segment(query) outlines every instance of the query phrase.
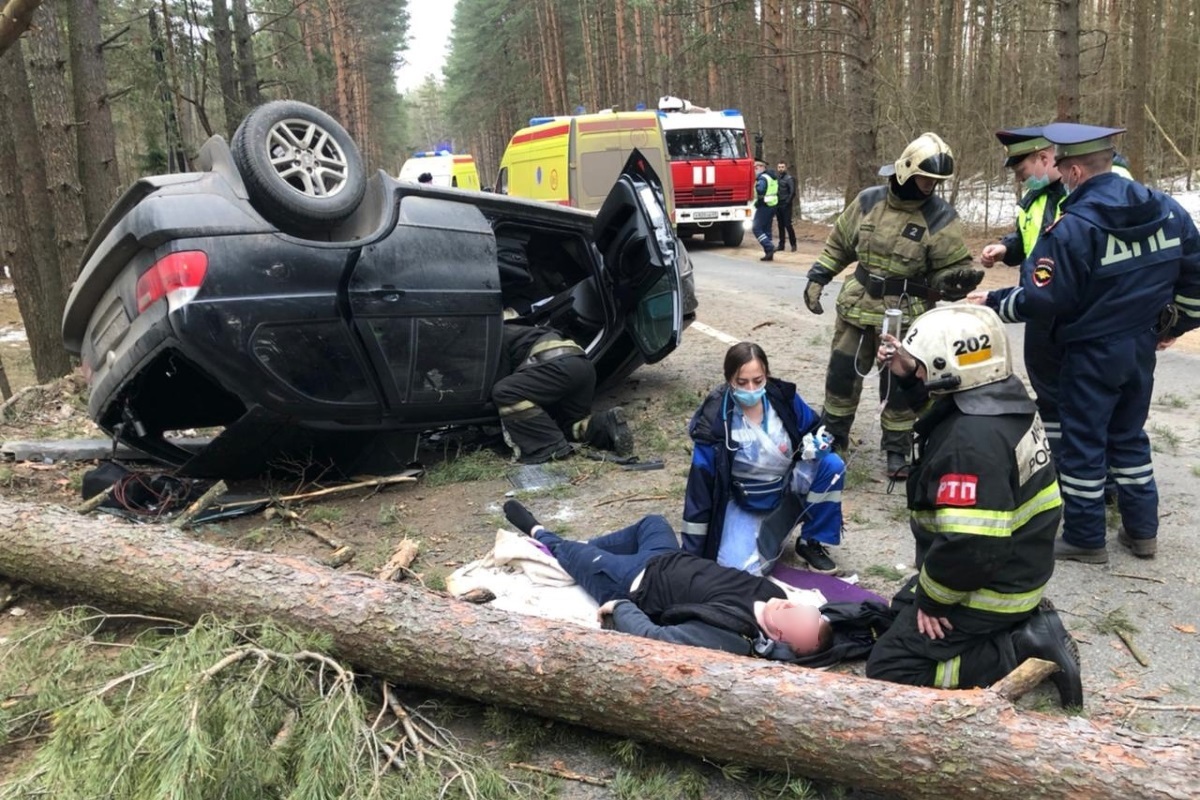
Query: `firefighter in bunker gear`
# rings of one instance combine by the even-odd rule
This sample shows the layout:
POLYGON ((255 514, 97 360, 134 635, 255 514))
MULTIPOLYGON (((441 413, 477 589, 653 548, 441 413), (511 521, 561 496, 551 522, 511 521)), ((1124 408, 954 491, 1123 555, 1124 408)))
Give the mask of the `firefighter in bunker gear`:
POLYGON ((519 463, 534 464, 569 456, 575 451, 568 439, 626 455, 633 451, 633 441, 623 410, 617 407, 595 414, 591 413, 596 377, 594 366, 578 344, 549 328, 508 322, 503 325, 501 363, 491 396, 498 409, 505 438, 519 463))
POLYGON ((867 677, 938 688, 968 688, 991 685, 1027 657, 1044 657, 1061 667, 1055 678, 1063 706, 1083 705, 1077 649, 1053 610, 1042 607, 1043 594, 1054 567, 1053 545, 1062 505, 1052 459, 1036 409, 1018 377, 1013 376, 1004 325, 995 313, 983 306, 957 305, 933 309, 915 320, 899 349, 881 347, 878 355, 903 389, 930 401, 914 428, 914 463, 906 484, 918 573, 892 602, 899 616, 875 646, 867 664, 867 677))
MULTIPOLYGON (((982 270, 971 269, 971 259, 955 209, 933 192, 938 182, 954 176, 953 152, 937 134, 925 133, 909 144, 897 160, 879 171, 889 177, 888 184, 864 189, 840 215, 822 253, 809 272, 804 301, 812 313, 823 313, 820 297, 823 286, 856 261, 855 273, 844 281, 836 302, 837 315, 826 382, 824 420, 840 452, 847 451, 864 379, 872 367, 885 308, 900 308, 904 328, 940 298, 961 299, 982 280, 982 270)), ((901 478, 906 470, 914 413, 900 393, 889 391, 890 380, 885 371, 880 374, 880 396, 888 399, 881 418, 881 448, 887 452, 888 475, 901 478)))

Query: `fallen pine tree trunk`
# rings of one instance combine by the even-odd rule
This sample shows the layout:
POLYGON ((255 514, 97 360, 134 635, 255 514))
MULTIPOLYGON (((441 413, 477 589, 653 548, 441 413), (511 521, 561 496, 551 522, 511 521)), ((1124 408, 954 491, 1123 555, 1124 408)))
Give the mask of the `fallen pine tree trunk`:
POLYGON ((623 736, 646 740, 709 759, 751 765, 910 798, 978 797, 1025 800, 1030 797, 1185 798, 1200 796, 1200 741, 1125 733, 1085 720, 1018 711, 992 691, 949 692, 901 686, 684 647, 495 611, 407 586, 338 573, 307 560, 207 546, 164 526, 134 526, 77 516, 63 509, 0 500, 0 575, 154 613, 194 619, 204 614, 247 620, 269 617, 284 625, 328 635, 337 656, 370 673, 394 681, 512 707, 623 736))

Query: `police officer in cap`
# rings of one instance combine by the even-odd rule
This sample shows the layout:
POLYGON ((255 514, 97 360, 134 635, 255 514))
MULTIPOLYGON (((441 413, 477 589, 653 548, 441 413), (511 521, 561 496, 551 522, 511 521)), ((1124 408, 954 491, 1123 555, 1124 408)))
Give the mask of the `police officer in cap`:
POLYGON ((1064 502, 1063 536, 1055 543, 1055 558, 1098 564, 1107 562, 1104 492, 1106 469, 1114 473, 1122 525, 1117 540, 1139 558, 1153 558, 1157 550, 1158 500, 1149 441, 1143 430, 1151 399, 1156 353, 1180 335, 1200 325, 1200 234, 1188 213, 1173 198, 1112 173, 1113 137, 1124 130, 1062 122, 1044 126, 1042 135, 1056 146, 1055 161, 1069 194, 1062 206, 1062 217, 1043 233, 1022 268, 1020 286, 1010 299, 1014 318, 1053 321, 1053 338, 1063 349, 1059 396, 1062 430, 1058 467, 1064 502))
MULTIPOLYGON (((1006 158, 1004 164, 1022 184, 1024 192, 1018 204, 1015 231, 1003 237, 1000 242, 984 246, 979 262, 988 269, 998 261, 1010 266, 1019 266, 1032 251, 1041 233, 1058 218, 1061 205, 1067 194, 1054 160, 1054 147, 1042 134, 1042 126, 998 131, 996 137, 1004 147, 1006 158)), ((1053 452, 1057 454, 1061 433, 1058 406, 1058 375, 1061 364, 1061 348, 1052 342, 1051 321, 1027 322, 1024 340, 1024 359, 1030 382, 1036 394, 1036 402, 1053 452)), ((973 292, 968 299, 977 304, 985 304, 997 312, 1005 322, 1017 322, 1006 309, 1013 290, 1009 288, 987 292, 973 292)))
POLYGON ((756 180, 755 185, 755 209, 752 221, 752 232, 764 250, 764 256, 759 260, 772 262, 775 249, 771 236, 771 227, 776 215, 776 209, 779 203, 779 183, 777 177, 768 167, 767 162, 758 158, 755 163, 756 180))

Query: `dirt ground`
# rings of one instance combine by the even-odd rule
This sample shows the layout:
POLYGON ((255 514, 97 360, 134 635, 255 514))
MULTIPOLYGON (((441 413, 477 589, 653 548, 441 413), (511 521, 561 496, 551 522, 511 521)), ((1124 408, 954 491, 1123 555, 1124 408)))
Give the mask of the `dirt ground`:
MULTIPOLYGON (((340 570, 377 570, 404 537, 418 540, 421 550, 413 569, 427 586, 438 590, 449 571, 486 553, 502 520, 501 503, 515 492, 516 468, 494 449, 482 448, 473 436, 454 434, 427 442, 421 456, 429 474, 414 483, 291 504, 305 526, 351 546, 357 555, 340 570), (444 463, 448 454, 463 455, 451 464, 444 463)), ((550 468, 564 479, 559 487, 519 494, 546 526, 578 539, 622 526, 647 513, 661 513, 678 526, 690 454, 685 424, 704 394, 720 380, 720 359, 727 345, 689 330, 680 349, 662 363, 639 370, 623 384, 597 398, 597 408, 620 403, 628 410, 641 459, 662 459, 662 470, 628 472, 613 464, 575 458, 550 468)), ((861 410, 856 435, 866 442, 851 467, 845 503, 847 538, 835 554, 844 572, 886 597, 898 587, 912 556, 901 487, 891 494, 882 476, 882 457, 869 441, 879 435, 868 414, 861 410)), ((798 310, 779 300, 765 309, 752 293, 700 284, 700 321, 737 337, 757 339, 772 357, 772 371, 798 383, 802 394, 814 405, 820 404, 832 314, 796 325, 798 310)), ((85 388, 76 377, 28 393, 0 421, 0 440, 100 436, 84 415, 85 388)), ((280 518, 266 519, 260 514, 203 526, 194 535, 205 541, 255 550, 326 558, 331 547, 280 518)), ((40 502, 78 503, 81 474, 93 464, 0 464, 0 495, 40 502)), ((613 739, 575 730, 560 748, 548 747, 535 759, 548 764, 558 760, 574 771, 611 776, 616 768, 610 755, 613 739)), ((797 281, 819 252, 828 227, 798 223, 799 251, 777 253, 778 274, 797 281)), ((16 603, 26 616, 0 615, 0 638, 62 604, 64 600, 27 588, 16 603)), ((707 774, 706 797, 755 796, 746 782, 727 781, 719 771, 693 763, 707 774)), ((319 484, 233 486, 235 493, 276 495, 317 489, 319 484)), ((754 261, 762 253, 750 237, 737 251, 696 244, 694 249, 754 261)), ((1116 720, 1127 710, 1119 704, 1093 703, 1088 716, 1116 720)), ((613 796, 605 790, 565 784, 559 796, 588 798, 613 796)), ((988 271, 984 288, 1004 286, 1015 280, 1015 270, 999 268, 988 271)), ((1054 705, 1044 689, 1027 697, 1025 706, 1045 710, 1054 705)), ((0 321, 8 321, 17 313, 10 294, 0 296, 0 321)), ((7 343, 1 353, 7 364, 20 362, 7 343)), ((822 796, 861 797, 830 787, 822 796)), ((971 240, 973 253, 986 242, 971 240)), ((485 751, 487 736, 476 732, 485 751)))

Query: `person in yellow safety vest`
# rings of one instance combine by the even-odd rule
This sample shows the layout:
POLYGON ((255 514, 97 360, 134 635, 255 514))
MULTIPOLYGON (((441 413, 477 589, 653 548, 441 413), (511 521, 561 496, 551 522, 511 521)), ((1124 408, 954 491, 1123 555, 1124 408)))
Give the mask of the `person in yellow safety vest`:
MULTIPOLYGON (((1042 135, 1042 128, 1038 126, 997 131, 995 135, 1005 150, 1005 165, 1022 185, 1024 192, 1018 204, 1015 231, 1003 237, 1000 242, 986 245, 981 252, 980 263, 989 269, 998 261, 1010 266, 1019 266, 1032 251, 1041 233, 1059 217, 1067 192, 1054 161, 1053 145, 1042 135)), ((1025 329, 1024 354, 1026 368, 1052 451, 1056 457, 1062 433, 1058 406, 1058 374, 1061 363, 1061 350, 1053 343, 1050 322, 1028 322, 1025 329)), ((1015 322, 1011 314, 1005 315, 1005 302, 1013 290, 1005 289, 992 292, 974 292, 968 299, 978 304, 980 297, 1007 322, 1015 322)))
POLYGON ((772 261, 775 250, 771 236, 771 228, 776 212, 779 196, 779 186, 777 178, 767 167, 767 163, 760 159, 755 162, 756 181, 755 186, 756 201, 751 231, 765 251, 761 261, 772 261))

